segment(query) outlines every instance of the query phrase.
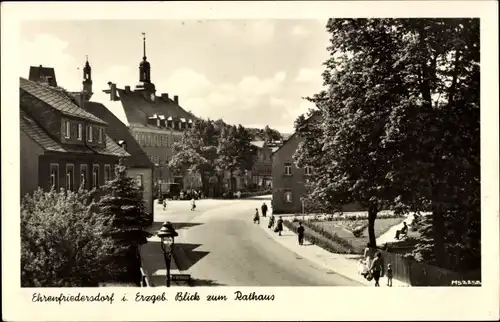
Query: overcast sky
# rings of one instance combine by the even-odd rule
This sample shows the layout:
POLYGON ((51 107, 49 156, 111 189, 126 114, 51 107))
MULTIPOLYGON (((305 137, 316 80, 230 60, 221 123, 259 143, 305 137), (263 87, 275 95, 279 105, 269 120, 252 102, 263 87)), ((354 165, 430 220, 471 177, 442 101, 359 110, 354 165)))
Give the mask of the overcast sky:
MULTIPOLYGON (((147 57, 151 65, 151 77, 156 86, 157 94, 166 93, 179 96, 180 105, 201 117, 214 119, 223 118, 227 123, 261 127, 267 125, 286 133, 293 133, 293 123, 297 116, 307 111, 311 104, 301 98, 320 92, 322 85, 322 64, 327 58, 328 35, 325 28, 326 20, 239 20, 169 20, 165 21, 137 20, 110 20, 52 21, 26 22, 21 25, 21 56, 20 76, 28 78, 29 66, 41 65, 55 68, 58 85, 72 91, 80 90, 82 78, 81 70, 87 54, 92 70, 94 96, 92 100, 107 103, 110 98, 101 91, 108 87, 107 81, 116 82, 120 88, 126 85, 134 87, 138 82, 138 67, 142 57, 142 32, 146 32, 147 42, 147 57)), ((116 109, 115 104, 106 104, 119 118, 124 119, 123 112, 116 109)))

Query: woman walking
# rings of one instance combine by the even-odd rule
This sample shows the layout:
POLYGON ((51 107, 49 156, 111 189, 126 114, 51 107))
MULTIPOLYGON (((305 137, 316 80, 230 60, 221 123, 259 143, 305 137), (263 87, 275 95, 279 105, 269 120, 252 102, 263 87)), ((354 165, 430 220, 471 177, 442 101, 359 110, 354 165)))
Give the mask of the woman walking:
POLYGON ((283 232, 283 220, 281 216, 280 216, 277 222, 276 232, 280 233, 279 234, 280 237, 281 235, 282 230, 283 232))
POLYGON ((382 254, 378 251, 371 265, 371 270, 373 274, 373 277, 375 281, 375 286, 377 287, 381 286, 379 284, 379 280, 381 276, 383 276, 384 265, 383 263, 382 254))

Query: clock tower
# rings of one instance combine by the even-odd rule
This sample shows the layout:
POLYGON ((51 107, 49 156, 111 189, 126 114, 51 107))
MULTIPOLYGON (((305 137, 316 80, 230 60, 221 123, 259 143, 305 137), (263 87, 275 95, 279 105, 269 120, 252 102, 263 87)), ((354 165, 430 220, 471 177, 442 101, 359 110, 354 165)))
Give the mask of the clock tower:
POLYGON ((83 87, 83 91, 84 99, 88 101, 91 97, 93 95, 92 88, 91 68, 88 59, 88 55, 86 58, 86 62, 83 69, 83 79, 82 83, 83 87))
POLYGON ((151 81, 151 68, 150 64, 147 60, 146 51, 146 34, 142 32, 143 38, 143 59, 139 66, 139 84, 136 86, 135 91, 138 92, 138 91, 143 92, 146 99, 154 101, 155 97, 155 85, 151 81))

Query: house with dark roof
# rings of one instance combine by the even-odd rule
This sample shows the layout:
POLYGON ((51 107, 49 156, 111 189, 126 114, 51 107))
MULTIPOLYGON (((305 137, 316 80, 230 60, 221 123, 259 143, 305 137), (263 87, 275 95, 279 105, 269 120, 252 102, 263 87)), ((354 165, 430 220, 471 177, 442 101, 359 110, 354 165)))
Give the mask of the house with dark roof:
POLYGON ((191 188, 196 189, 201 187, 201 179, 198 175, 182 174, 176 174, 171 172, 168 165, 173 155, 172 144, 180 140, 185 130, 191 128, 196 120, 195 116, 181 107, 179 103, 179 99, 176 95, 172 97, 165 93, 158 95, 154 84, 151 80, 151 66, 146 57, 146 44, 144 36, 143 43, 143 58, 139 65, 139 84, 133 89, 127 85, 123 89, 117 88, 116 83, 108 82, 109 88, 103 91, 110 95, 110 101, 121 103, 126 119, 129 131, 147 155, 154 165, 155 191, 165 183, 178 183, 185 189, 191 188))
POLYGON ((251 141, 250 144, 255 147, 256 154, 253 166, 251 171, 252 181, 252 185, 255 187, 259 187, 263 189, 272 187, 272 148, 265 139, 258 141, 251 141))
MULTIPOLYGON (((280 146, 275 149, 272 155, 273 162, 272 165, 272 178, 273 182, 272 193, 272 208, 274 214, 297 214, 308 211, 304 209, 302 201, 307 192, 305 185, 308 181, 314 170, 312 166, 306 166, 302 168, 297 167, 293 157, 299 145, 304 139, 295 132, 280 146)), ((349 204, 339 207, 344 211, 363 211, 364 209, 359 204, 349 204)), ((308 122, 318 122, 322 115, 317 111, 309 117, 308 122)))
POLYGON ((153 214, 154 207, 153 200, 153 170, 154 166, 151 161, 130 132, 127 126, 123 123, 105 106, 100 103, 82 100, 80 106, 86 111, 104 121, 108 124, 107 135, 131 155, 123 161, 127 168, 127 177, 135 178, 138 185, 142 188, 143 194, 143 198, 147 212, 153 214))
POLYGON ((56 189, 63 188, 71 190, 78 189, 82 184, 86 189, 98 188, 106 182, 114 177, 114 166, 118 163, 120 158, 125 158, 131 156, 107 135, 108 123, 81 108, 70 94, 63 89, 51 83, 41 82, 20 78, 20 139, 21 153, 20 157, 21 177, 21 196, 32 192, 40 187, 48 191, 52 186, 56 189))

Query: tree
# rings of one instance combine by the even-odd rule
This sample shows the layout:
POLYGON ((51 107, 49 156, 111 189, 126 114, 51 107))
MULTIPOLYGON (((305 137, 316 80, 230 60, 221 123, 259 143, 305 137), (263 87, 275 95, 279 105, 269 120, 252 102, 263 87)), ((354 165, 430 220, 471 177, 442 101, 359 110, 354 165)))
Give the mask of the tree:
POLYGON ((237 159, 237 168, 240 172, 244 172, 252 169, 255 160, 256 154, 256 150, 251 143, 252 139, 249 131, 241 125, 238 125, 235 134, 235 140, 237 159))
POLYGON ((222 128, 222 129, 218 143, 217 152, 218 156, 216 162, 218 171, 222 174, 229 172, 229 189, 231 192, 233 188, 232 183, 233 174, 237 170, 241 163, 240 158, 239 152, 237 146, 237 131, 235 126, 230 126, 222 128))
POLYGON ((119 254, 114 258, 117 265, 128 267, 128 272, 132 278, 138 275, 139 266, 138 250, 140 245, 147 243, 147 238, 153 235, 143 229, 149 224, 150 220, 149 215, 145 212, 145 208, 141 190, 137 185, 134 179, 127 177, 126 172, 126 168, 120 160, 120 164, 115 166, 115 178, 107 182, 101 189, 105 194, 97 204, 102 214, 106 218, 109 229, 106 236, 110 236, 120 248, 119 254))
POLYGON ((328 88, 311 99, 319 109, 322 120, 318 128, 320 135, 299 122, 297 130, 307 137, 297 153, 299 163, 317 163, 317 175, 311 193, 331 205, 357 201, 369 208, 369 241, 374 242, 373 228, 377 209, 390 206, 398 212, 431 210, 433 215, 424 218, 421 240, 416 252, 417 257, 444 267, 465 267, 469 263, 478 263, 480 222, 479 191, 479 21, 475 19, 330 19, 326 28, 331 35, 330 59, 325 62, 324 83, 328 88), (324 152, 321 160, 312 158, 319 148, 324 152), (453 261, 445 254, 453 252, 453 261), (315 142, 313 135, 320 136, 315 142))
POLYGON ((169 164, 171 170, 178 173, 184 173, 190 171, 201 175, 204 194, 208 196, 209 184, 209 178, 216 175, 216 170, 215 163, 217 156, 217 151, 219 130, 214 126, 214 122, 210 120, 197 120, 194 125, 190 130, 185 132, 180 142, 176 142, 173 147, 173 156, 169 164))
POLYGON ((263 132, 264 132, 264 139, 268 141, 276 141, 281 139, 281 134, 277 131, 273 129, 272 129, 267 125, 266 125, 263 132))
POLYGON ((105 223, 105 219, 89 201, 91 197, 90 193, 82 190, 75 192, 61 190, 59 193, 54 190, 45 193, 40 187, 33 195, 26 195, 21 204, 21 283, 23 287, 81 287, 96 286, 101 282, 107 282, 114 279, 117 273, 112 265, 112 260, 116 250, 116 246, 111 238, 107 236, 108 228, 105 223))

